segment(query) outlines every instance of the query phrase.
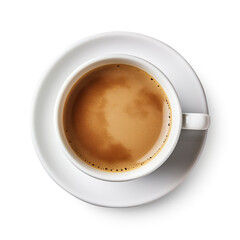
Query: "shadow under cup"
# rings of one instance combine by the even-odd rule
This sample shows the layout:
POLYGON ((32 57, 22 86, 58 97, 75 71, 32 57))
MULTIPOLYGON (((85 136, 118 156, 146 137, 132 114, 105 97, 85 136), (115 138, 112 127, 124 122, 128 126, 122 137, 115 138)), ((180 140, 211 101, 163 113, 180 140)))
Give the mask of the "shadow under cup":
MULTIPOLYGON (((62 87, 58 96, 55 112, 56 131, 60 141, 63 150, 71 162, 80 170, 93 177, 109 181, 122 181, 134 179, 148 174, 157 169, 166 160, 173 150, 176 145, 180 133, 181 125, 181 111, 177 96, 175 91, 165 75, 150 63, 142 59, 133 56, 125 55, 117 55, 112 56, 107 56, 92 60, 82 65, 71 74, 62 87), (115 167, 102 166, 90 160, 80 151, 76 147, 74 140, 70 139, 68 129, 65 128, 63 115, 66 115, 66 104, 71 96, 74 89, 78 89, 83 96, 86 95, 86 99, 82 99, 84 104, 94 100, 89 99, 89 93, 93 92, 95 87, 105 82, 103 78, 98 78, 92 82, 93 88, 88 93, 86 90, 86 83, 84 82, 88 76, 97 71, 102 74, 100 70, 107 67, 112 71, 120 71, 124 71, 124 67, 132 67, 132 70, 140 71, 144 72, 149 79, 149 83, 152 86, 164 96, 162 108, 161 130, 157 139, 148 151, 137 160, 132 169, 128 167, 115 167)), ((90 130, 88 134, 85 124, 79 131, 83 138, 95 133, 90 130)), ((88 120, 84 122, 93 122, 92 126, 95 127, 98 122, 98 118, 92 119, 87 119, 86 114, 93 116, 88 114, 89 110, 86 112, 79 112, 88 120)), ((149 95, 142 103, 153 100, 152 97, 149 95)), ((140 99, 144 99, 145 92, 141 92, 140 99)), ((101 145, 100 141, 96 146, 101 145)), ((83 110, 87 106, 82 106, 83 110)), ((76 120, 82 120, 81 117, 76 120)), ((105 85, 109 87, 107 82, 105 85)), ((94 137, 92 142, 94 145, 94 137)), ((113 88, 111 83, 110 88, 113 88)), ((104 140, 101 144, 104 145, 104 140)), ((121 78, 121 85, 123 81, 121 78)))

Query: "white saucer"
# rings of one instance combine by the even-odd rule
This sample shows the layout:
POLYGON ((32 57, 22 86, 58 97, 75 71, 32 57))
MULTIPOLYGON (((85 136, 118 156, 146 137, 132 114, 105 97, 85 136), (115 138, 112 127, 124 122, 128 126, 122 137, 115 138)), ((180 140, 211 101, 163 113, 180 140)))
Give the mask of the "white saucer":
POLYGON ((89 203, 102 206, 113 207, 125 207, 134 206, 150 202, 159 198, 171 191, 183 181, 186 175, 196 162, 203 147, 207 131, 198 131, 182 130, 179 142, 176 148, 168 160, 157 170, 148 176, 127 182, 107 182, 93 178, 79 171, 65 156, 59 146, 55 135, 53 123, 53 111, 57 95, 61 86, 70 73, 85 61, 103 54, 114 54, 118 53, 135 55, 147 60, 155 65, 165 74, 175 87, 179 97, 183 112, 202 113, 208 113, 207 103, 203 88, 197 76, 189 64, 173 49, 159 41, 146 36, 134 33, 120 32, 113 32, 93 36, 78 42, 69 48, 48 70, 39 84, 34 99, 32 117, 32 133, 34 145, 38 155, 45 169, 55 182, 68 192, 80 199, 89 203))

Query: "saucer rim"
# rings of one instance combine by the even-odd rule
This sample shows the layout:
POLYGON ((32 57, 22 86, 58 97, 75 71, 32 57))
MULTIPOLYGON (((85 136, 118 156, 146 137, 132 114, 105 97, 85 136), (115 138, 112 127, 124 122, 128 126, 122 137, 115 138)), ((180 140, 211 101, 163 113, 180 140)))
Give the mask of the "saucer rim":
POLYGON ((178 186, 181 184, 188 174, 189 172, 198 161, 204 148, 207 136, 207 130, 205 130, 205 134, 201 146, 200 151, 198 155, 195 159, 192 164, 185 172, 181 177, 181 179, 169 190, 165 193, 160 196, 157 196, 151 200, 146 202, 142 202, 129 205, 129 204, 124 205, 124 204, 116 206, 116 204, 110 205, 99 204, 93 201, 88 201, 79 197, 75 194, 67 187, 63 181, 57 181, 58 177, 55 177, 54 171, 49 168, 47 163, 44 159, 43 154, 39 148, 38 143, 37 137, 35 133, 35 126, 34 121, 35 113, 37 110, 35 106, 37 101, 38 95, 45 81, 47 76, 53 67, 70 51, 74 50, 76 47, 92 40, 96 40, 103 37, 121 35, 139 37, 143 38, 149 41, 149 40, 159 42, 172 50, 184 60, 191 69, 195 75, 202 90, 205 100, 206 113, 208 113, 208 107, 206 95, 202 85, 196 73, 192 67, 181 54, 180 54, 174 49, 170 46, 159 40, 148 36, 143 34, 131 32, 119 31, 115 31, 113 32, 107 32, 101 33, 84 38, 72 44, 67 48, 58 56, 54 59, 40 79, 37 81, 36 87, 34 91, 33 98, 31 106, 31 135, 34 148, 41 163, 44 168, 48 174, 54 181, 58 185, 73 196, 87 203, 94 205, 103 207, 116 208, 121 208, 137 206, 153 202, 171 192, 178 186))

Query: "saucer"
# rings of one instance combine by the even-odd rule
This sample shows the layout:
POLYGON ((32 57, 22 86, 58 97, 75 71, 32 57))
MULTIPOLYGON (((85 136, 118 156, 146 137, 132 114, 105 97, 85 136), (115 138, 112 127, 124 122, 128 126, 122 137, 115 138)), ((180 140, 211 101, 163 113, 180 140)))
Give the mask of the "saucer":
POLYGON ((207 131, 182 130, 179 141, 174 151, 166 162, 158 169, 152 173, 144 177, 125 182, 107 182, 93 178, 79 171, 65 156, 59 146, 54 128, 53 112, 56 101, 57 95, 62 85, 71 72, 88 60, 103 54, 129 54, 140 57, 152 63, 160 69, 168 78, 175 88, 179 97, 183 113, 208 113, 207 102, 203 88, 195 72, 182 56, 170 47, 158 40, 140 34, 125 32, 112 32, 96 35, 80 41, 71 46, 67 51, 58 58, 48 70, 39 83, 34 97, 32 113, 32 137, 37 154, 44 168, 56 183, 72 195, 86 202, 100 206, 113 207, 127 207, 141 205, 155 200, 163 196, 171 191, 180 184, 197 161, 205 142, 207 131))

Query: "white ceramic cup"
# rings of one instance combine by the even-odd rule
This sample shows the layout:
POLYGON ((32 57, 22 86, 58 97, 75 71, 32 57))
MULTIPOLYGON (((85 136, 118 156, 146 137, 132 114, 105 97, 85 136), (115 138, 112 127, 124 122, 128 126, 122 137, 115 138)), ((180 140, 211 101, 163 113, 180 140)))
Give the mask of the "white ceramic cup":
MULTIPOLYGON (((131 55, 116 54, 114 55, 108 55, 95 58, 79 66, 75 71, 71 73, 62 86, 58 95, 54 113, 56 133, 61 147, 68 158, 78 169, 91 176, 96 178, 108 181, 125 181, 135 179, 149 174, 161 166, 168 158, 173 151, 179 139, 181 129, 200 130, 204 130, 208 129, 210 122, 209 115, 200 113, 182 113, 181 108, 177 94, 173 86, 167 78, 157 67, 145 60, 131 55), (124 172, 110 172, 104 171, 94 168, 82 161, 72 149, 66 138, 63 127, 63 109, 68 93, 76 82, 86 73, 96 68, 109 64, 125 64, 137 67, 148 73, 150 75, 157 80, 165 92, 170 103, 172 115, 171 128, 169 135, 164 145, 157 155, 150 161, 146 164, 133 170, 124 172)), ((158 140, 150 151, 144 156, 146 159, 159 149, 162 144, 162 137, 160 136, 158 140)), ((163 121, 163 126, 168 123, 163 121)))

